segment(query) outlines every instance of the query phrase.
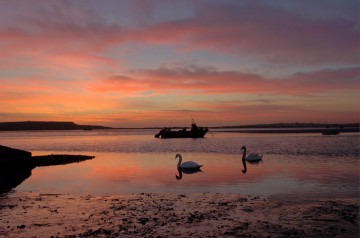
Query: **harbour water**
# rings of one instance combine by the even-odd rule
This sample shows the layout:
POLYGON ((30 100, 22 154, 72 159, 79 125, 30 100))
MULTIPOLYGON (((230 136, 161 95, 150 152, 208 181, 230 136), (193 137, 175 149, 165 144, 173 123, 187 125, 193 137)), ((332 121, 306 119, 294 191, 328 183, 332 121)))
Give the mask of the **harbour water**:
POLYGON ((94 159, 78 163, 57 166, 37 167, 31 171, 31 175, 19 185, 12 189, 11 193, 30 191, 41 193, 53 193, 85 195, 89 194, 104 195, 131 193, 184 193, 227 192, 254 195, 272 196, 315 197, 359 197, 359 133, 344 133, 334 136, 325 136, 317 133, 295 134, 271 134, 212 132, 202 139, 157 139, 153 137, 157 130, 122 130, 60 131, 4 132, 0 132, 0 144, 30 151, 35 155, 58 154, 72 154, 95 155, 94 159), (202 172, 191 174, 183 173, 180 179, 175 156, 178 152, 183 155, 183 161, 193 160, 203 165, 202 172), (263 161, 258 164, 247 164, 247 171, 243 174, 242 153, 239 149, 244 145, 248 148, 248 153, 257 152, 263 154, 263 161))

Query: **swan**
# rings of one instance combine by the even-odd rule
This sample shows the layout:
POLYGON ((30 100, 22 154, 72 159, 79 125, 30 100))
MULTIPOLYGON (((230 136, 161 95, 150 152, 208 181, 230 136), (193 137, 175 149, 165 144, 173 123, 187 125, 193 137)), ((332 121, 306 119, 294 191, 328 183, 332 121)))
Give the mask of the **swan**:
POLYGON ((181 154, 176 154, 175 159, 179 158, 179 163, 178 161, 177 167, 181 169, 198 169, 202 166, 204 165, 199 165, 198 163, 191 161, 187 161, 183 163, 182 162, 182 158, 181 154))
POLYGON ((241 150, 245 150, 243 152, 243 158, 242 156, 243 164, 245 160, 246 161, 250 163, 257 163, 261 161, 263 156, 263 154, 256 153, 252 153, 247 156, 246 155, 246 151, 247 149, 244 145, 241 149, 241 150))

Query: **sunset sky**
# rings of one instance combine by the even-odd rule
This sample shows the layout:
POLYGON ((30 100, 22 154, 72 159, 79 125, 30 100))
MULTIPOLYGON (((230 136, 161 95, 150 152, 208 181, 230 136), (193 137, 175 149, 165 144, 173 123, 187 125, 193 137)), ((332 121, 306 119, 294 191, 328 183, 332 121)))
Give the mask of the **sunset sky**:
POLYGON ((360 83, 359 68, 359 0, 301 0, 297 1, 279 0, 124 0, 0 0, 0 121, 72 121, 76 123, 121 127, 166 126, 189 126, 192 117, 202 126, 212 126, 288 122, 309 122, 334 123, 359 122, 360 83))

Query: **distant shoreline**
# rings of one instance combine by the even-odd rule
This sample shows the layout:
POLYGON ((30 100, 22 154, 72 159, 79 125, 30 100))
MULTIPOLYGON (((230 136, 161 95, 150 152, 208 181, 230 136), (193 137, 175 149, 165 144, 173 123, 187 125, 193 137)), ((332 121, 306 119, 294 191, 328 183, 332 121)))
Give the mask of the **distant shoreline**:
MULTIPOLYGON (((327 130, 328 128, 300 128, 296 129, 288 128, 271 128, 267 129, 263 128, 261 129, 245 129, 233 130, 235 129, 227 130, 217 130, 214 132, 240 133, 321 133, 327 130)), ((340 133, 358 132, 360 131, 358 127, 353 127, 355 128, 344 128, 340 129, 334 128, 329 128, 331 130, 335 130, 340 133)))
POLYGON ((83 130, 104 129, 113 129, 110 127, 99 126, 91 125, 80 125, 76 124, 73 122, 57 122, 51 121, 47 122, 43 121, 26 121, 22 122, 0 122, 0 131, 32 131, 53 130, 83 130))
MULTIPOLYGON (((340 132, 359 132, 359 123, 330 124, 308 123, 277 123, 273 124, 258 124, 252 125, 230 126, 219 126, 207 127, 211 130, 216 130, 216 132, 250 133, 320 133, 327 129, 336 130, 340 132)), ((111 129, 146 130, 152 129, 157 130, 165 127, 116 127, 109 127, 94 125, 80 125, 73 122, 35 121, 25 121, 21 122, 0 122, 0 131, 33 131, 56 130, 93 130, 106 129, 113 130, 111 129)), ((182 129, 183 127, 176 126, 169 128, 176 129, 182 129)))

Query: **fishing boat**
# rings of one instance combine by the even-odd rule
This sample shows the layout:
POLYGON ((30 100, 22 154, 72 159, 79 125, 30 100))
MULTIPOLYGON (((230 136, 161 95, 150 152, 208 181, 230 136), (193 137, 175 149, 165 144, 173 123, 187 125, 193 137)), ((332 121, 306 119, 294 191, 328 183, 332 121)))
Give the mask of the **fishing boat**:
POLYGON ((322 135, 337 135, 341 133, 337 130, 335 129, 334 129, 327 129, 322 131, 322 135))
POLYGON ((173 130, 170 128, 164 127, 166 128, 161 129, 156 135, 155 133, 155 138, 203 138, 205 135, 209 130, 208 128, 204 127, 198 127, 194 121, 193 119, 192 122, 190 130, 189 131, 186 127, 180 130, 173 130))

